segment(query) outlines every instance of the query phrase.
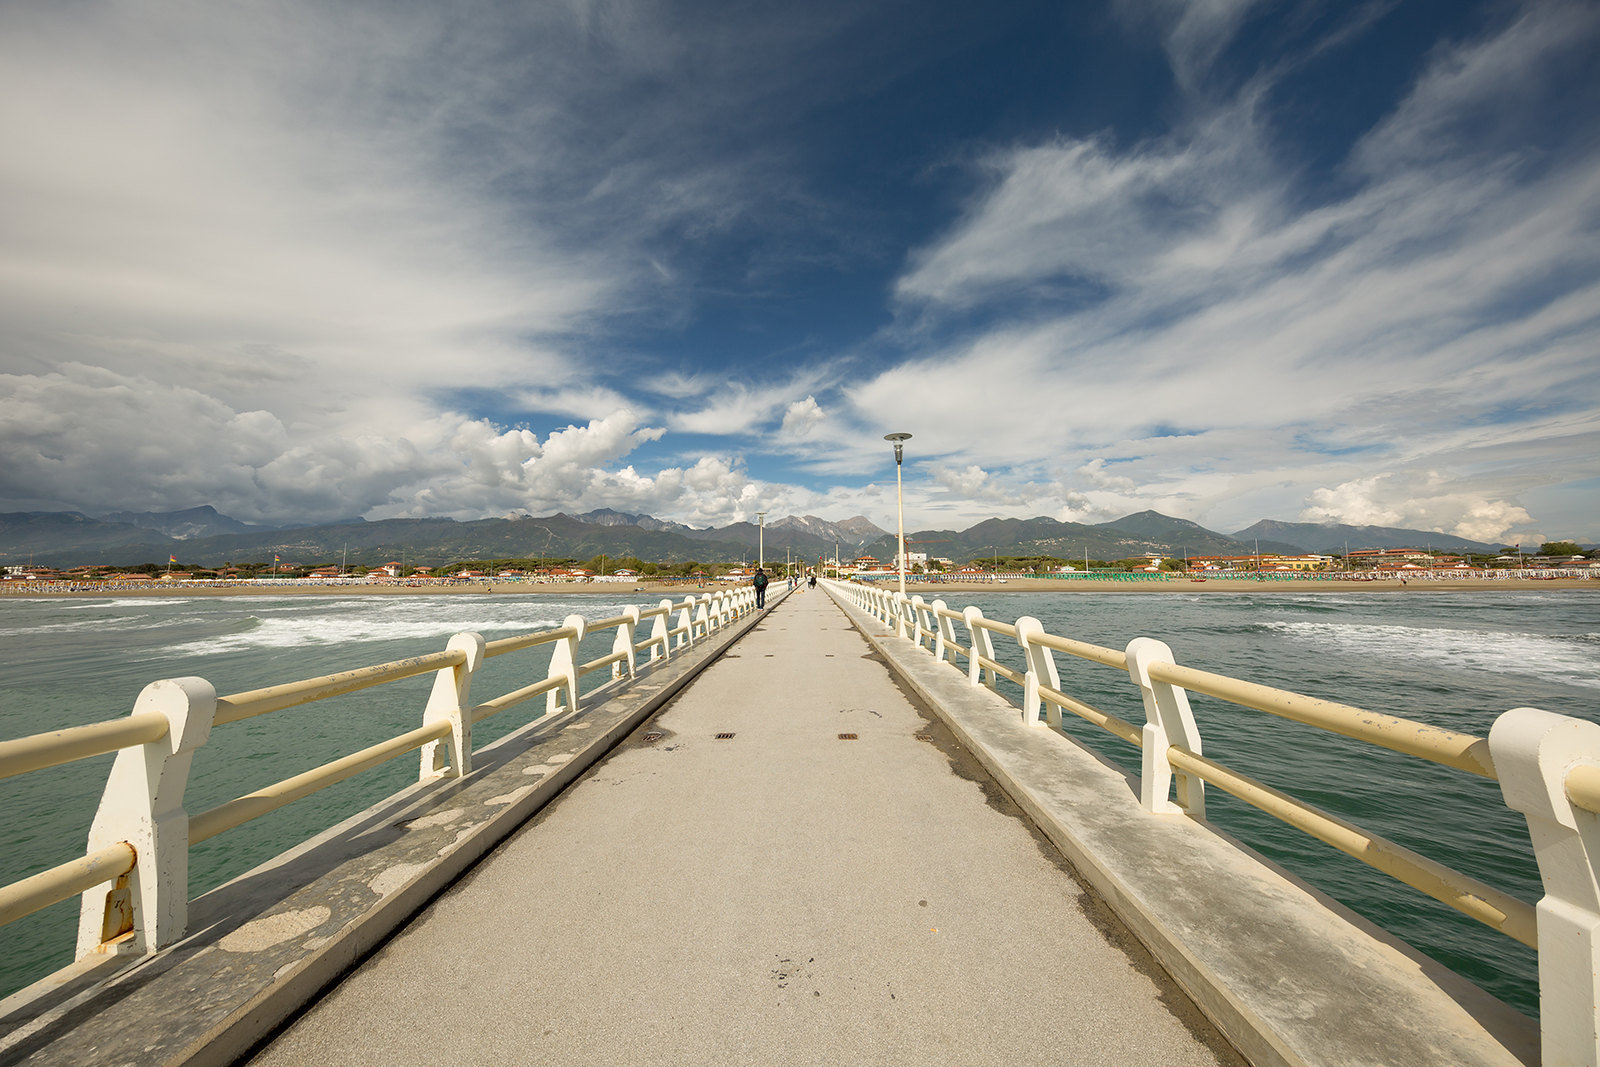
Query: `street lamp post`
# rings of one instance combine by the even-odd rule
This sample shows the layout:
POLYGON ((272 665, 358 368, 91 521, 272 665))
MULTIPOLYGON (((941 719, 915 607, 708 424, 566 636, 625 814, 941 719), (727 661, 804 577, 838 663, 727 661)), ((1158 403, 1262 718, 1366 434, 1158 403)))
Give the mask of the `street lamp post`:
POLYGON ((906 554, 904 528, 902 467, 904 442, 913 436, 909 433, 900 432, 885 435, 885 440, 893 443, 895 455, 897 480, 898 553, 899 591, 903 597, 906 591, 906 554))
POLYGON ((765 512, 757 512, 758 520, 758 569, 764 569, 764 524, 765 512))

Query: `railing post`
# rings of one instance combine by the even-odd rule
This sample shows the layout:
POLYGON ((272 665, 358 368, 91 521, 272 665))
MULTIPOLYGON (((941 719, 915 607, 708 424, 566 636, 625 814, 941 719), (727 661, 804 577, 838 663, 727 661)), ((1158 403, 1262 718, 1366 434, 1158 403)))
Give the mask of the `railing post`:
MULTIPOLYGON (((626 667, 629 677, 635 676, 637 670, 635 642, 635 634, 640 618, 640 609, 636 606, 627 606, 623 611, 626 621, 618 625, 616 636, 613 643, 612 654, 626 653, 626 667)), ((618 661, 611 665, 611 673, 613 680, 621 677, 624 662, 618 661)))
POLYGON ((1600 762, 1600 725, 1532 708, 1516 708, 1499 716, 1489 734, 1490 750, 1506 804, 1525 816, 1545 892, 1536 909, 1542 1062, 1547 1065, 1600 1063, 1600 888, 1595 871, 1600 857, 1600 816, 1575 806, 1567 796, 1565 780, 1575 764, 1600 762))
POLYGON ((912 632, 911 637, 919 648, 925 647, 924 642, 923 630, 933 628, 929 626, 925 626, 927 607, 923 597, 919 594, 911 596, 912 632))
POLYGON ((952 647, 957 645, 953 623, 944 613, 948 610, 946 602, 942 599, 936 599, 932 605, 932 614, 936 636, 934 644, 934 655, 936 660, 941 661, 949 660, 955 662, 952 647))
POLYGON ((893 614, 893 625, 896 635, 902 638, 908 637, 908 615, 910 611, 910 601, 908 596, 897 591, 890 595, 893 614))
MULTIPOLYGON (((579 656, 579 646, 586 632, 587 621, 583 615, 573 614, 564 618, 562 627, 575 629, 575 635, 558 641, 555 645, 546 678, 562 678, 568 695, 568 710, 576 711, 579 705, 579 678, 578 674, 579 656)), ((548 692, 546 714, 552 714, 558 709, 560 688, 548 692)))
POLYGON ((662 599, 658 605, 659 613, 654 618, 651 632, 650 661, 669 658, 670 637, 669 632, 669 624, 673 603, 670 599, 662 599))
POLYGON ((975 625, 975 620, 981 620, 983 616, 982 610, 974 606, 969 606, 962 611, 972 642, 968 664, 969 685, 975 688, 983 684, 983 675, 986 675, 989 686, 993 688, 996 684, 996 675, 992 668, 981 668, 980 663, 980 656, 993 661, 994 653, 990 631, 975 625))
POLYGON ((709 636, 711 629, 711 619, 710 612, 711 594, 707 593, 699 598, 692 628, 691 633, 698 636, 709 636))
POLYGON ((81 895, 77 958, 96 953, 150 953, 174 943, 184 935, 187 923, 188 865, 188 816, 182 802, 194 751, 206 743, 215 716, 216 694, 212 684, 198 677, 159 680, 144 687, 136 701, 133 713, 160 712, 170 723, 165 738, 117 752, 101 801, 88 835, 89 853, 125 841, 135 850, 135 867, 110 888, 97 887, 81 895))
POLYGON ((1147 717, 1142 740, 1141 803, 1149 812, 1169 814, 1185 812, 1200 819, 1205 816, 1203 779, 1186 773, 1173 771, 1167 755, 1169 746, 1178 745, 1198 754, 1202 752, 1200 736, 1184 689, 1168 683, 1156 682, 1149 677, 1148 668, 1151 663, 1175 663, 1170 648, 1164 643, 1151 638, 1135 638, 1126 648, 1127 668, 1131 679, 1140 689, 1147 717), (1176 803, 1170 798, 1175 793, 1176 803))
POLYGON ((1045 707, 1045 720, 1040 720, 1039 713, 1041 702, 1040 685, 1060 691, 1060 681, 1052 650, 1034 641, 1033 636, 1045 633, 1043 625, 1037 618, 1025 616, 1016 621, 1017 638, 1027 667, 1022 704, 1023 721, 1029 725, 1044 725, 1057 730, 1061 725, 1061 709, 1052 702, 1045 707))
POLYGON ((675 628, 683 628, 684 632, 678 636, 678 648, 693 646, 695 637, 695 622, 694 618, 695 598, 687 595, 680 604, 675 628))
POLYGON ((437 777, 463 777, 471 773, 472 756, 470 687, 473 675, 484 660, 486 641, 479 633, 455 633, 447 644, 447 650, 460 650, 466 654, 466 663, 441 669, 436 674, 423 717, 424 726, 439 719, 447 719, 452 726, 449 738, 428 742, 420 750, 419 781, 437 777))

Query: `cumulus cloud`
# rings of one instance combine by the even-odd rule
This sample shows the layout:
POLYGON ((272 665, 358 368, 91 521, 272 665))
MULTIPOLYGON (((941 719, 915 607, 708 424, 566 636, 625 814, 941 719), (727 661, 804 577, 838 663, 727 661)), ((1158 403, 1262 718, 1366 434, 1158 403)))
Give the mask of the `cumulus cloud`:
POLYGON ((1486 499, 1448 484, 1446 479, 1434 471, 1423 476, 1407 478, 1390 474, 1378 474, 1315 490, 1301 516, 1302 521, 1359 525, 1391 526, 1436 531, 1480 541, 1499 541, 1510 529, 1528 526, 1533 520, 1524 508, 1503 501, 1486 499))
POLYGON ((1095 458, 1076 469, 1077 475, 1095 487, 1125 492, 1132 492, 1138 485, 1133 479, 1108 473, 1105 468, 1107 462, 1102 458, 1095 458))
MULTIPOLYGON (((1234 529, 1267 514, 1377 515, 1474 536, 1524 526, 1534 493, 1600 476, 1600 382, 1592 371, 1600 333, 1600 152, 1582 124, 1543 124, 1555 95, 1569 113, 1594 113, 1600 92, 1585 72, 1600 35, 1595 6, 1563 0, 1499 6, 1478 37, 1440 44, 1397 103, 1351 144, 1333 181, 1314 184, 1283 129, 1282 62, 1231 82, 1213 76, 1246 23, 1269 14, 1257 0, 1118 0, 1117 13, 1164 50, 1175 74, 1174 126, 1144 138, 1065 132, 993 144, 964 207, 904 257, 887 330, 861 342, 806 339, 768 369, 757 346, 726 366, 698 356, 697 255, 779 200, 784 220, 750 228, 772 252, 824 214, 794 183, 795 146, 768 141, 732 152, 719 132, 758 112, 738 86, 759 88, 763 129, 821 93, 844 97, 862 83, 816 77, 814 63, 864 17, 853 5, 776 19, 730 10, 730 24, 705 33, 650 5, 477 5, 457 9, 247 2, 129 8, 10 4, 0 15, 0 329, 0 505, 164 510, 203 501, 255 521, 619 508, 708 523, 772 512, 892 515, 885 430, 909 431, 907 509, 950 525, 1000 512, 1099 520, 1148 506, 1234 529), (627 351, 630 342, 678 331, 658 355, 627 351)), ((1327 18, 1326 47, 1389 9, 1377 1, 1327 18)))
POLYGON ((790 404, 783 415, 782 432, 787 436, 802 437, 808 434, 827 416, 818 404, 813 396, 808 395, 802 400, 790 404))

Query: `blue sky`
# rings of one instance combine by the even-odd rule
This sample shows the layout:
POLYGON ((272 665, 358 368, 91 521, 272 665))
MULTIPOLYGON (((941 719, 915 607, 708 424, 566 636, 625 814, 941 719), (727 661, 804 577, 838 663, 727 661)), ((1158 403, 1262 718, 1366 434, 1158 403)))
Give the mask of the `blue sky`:
POLYGON ((907 431, 907 524, 962 527, 992 515, 1099 522, 1149 507, 1229 532, 1262 518, 1410 526, 1492 541, 1600 540, 1600 4, 1573 2, 1159 0, 983 5, 932 2, 407 4, 11 2, 0 20, 0 509, 169 510, 206 503, 253 522, 625 509, 702 525, 793 513, 893 521, 894 470, 884 432, 907 431))

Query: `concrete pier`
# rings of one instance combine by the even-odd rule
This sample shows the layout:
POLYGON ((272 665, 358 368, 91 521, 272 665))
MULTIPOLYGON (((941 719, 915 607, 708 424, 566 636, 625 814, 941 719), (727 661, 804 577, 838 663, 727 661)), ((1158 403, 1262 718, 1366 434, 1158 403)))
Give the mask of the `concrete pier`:
POLYGON ((1237 1055, 937 719, 915 704, 839 608, 819 591, 789 596, 671 703, 257 1053, 258 1064, 617 1063, 1240 1063, 1237 1055))

